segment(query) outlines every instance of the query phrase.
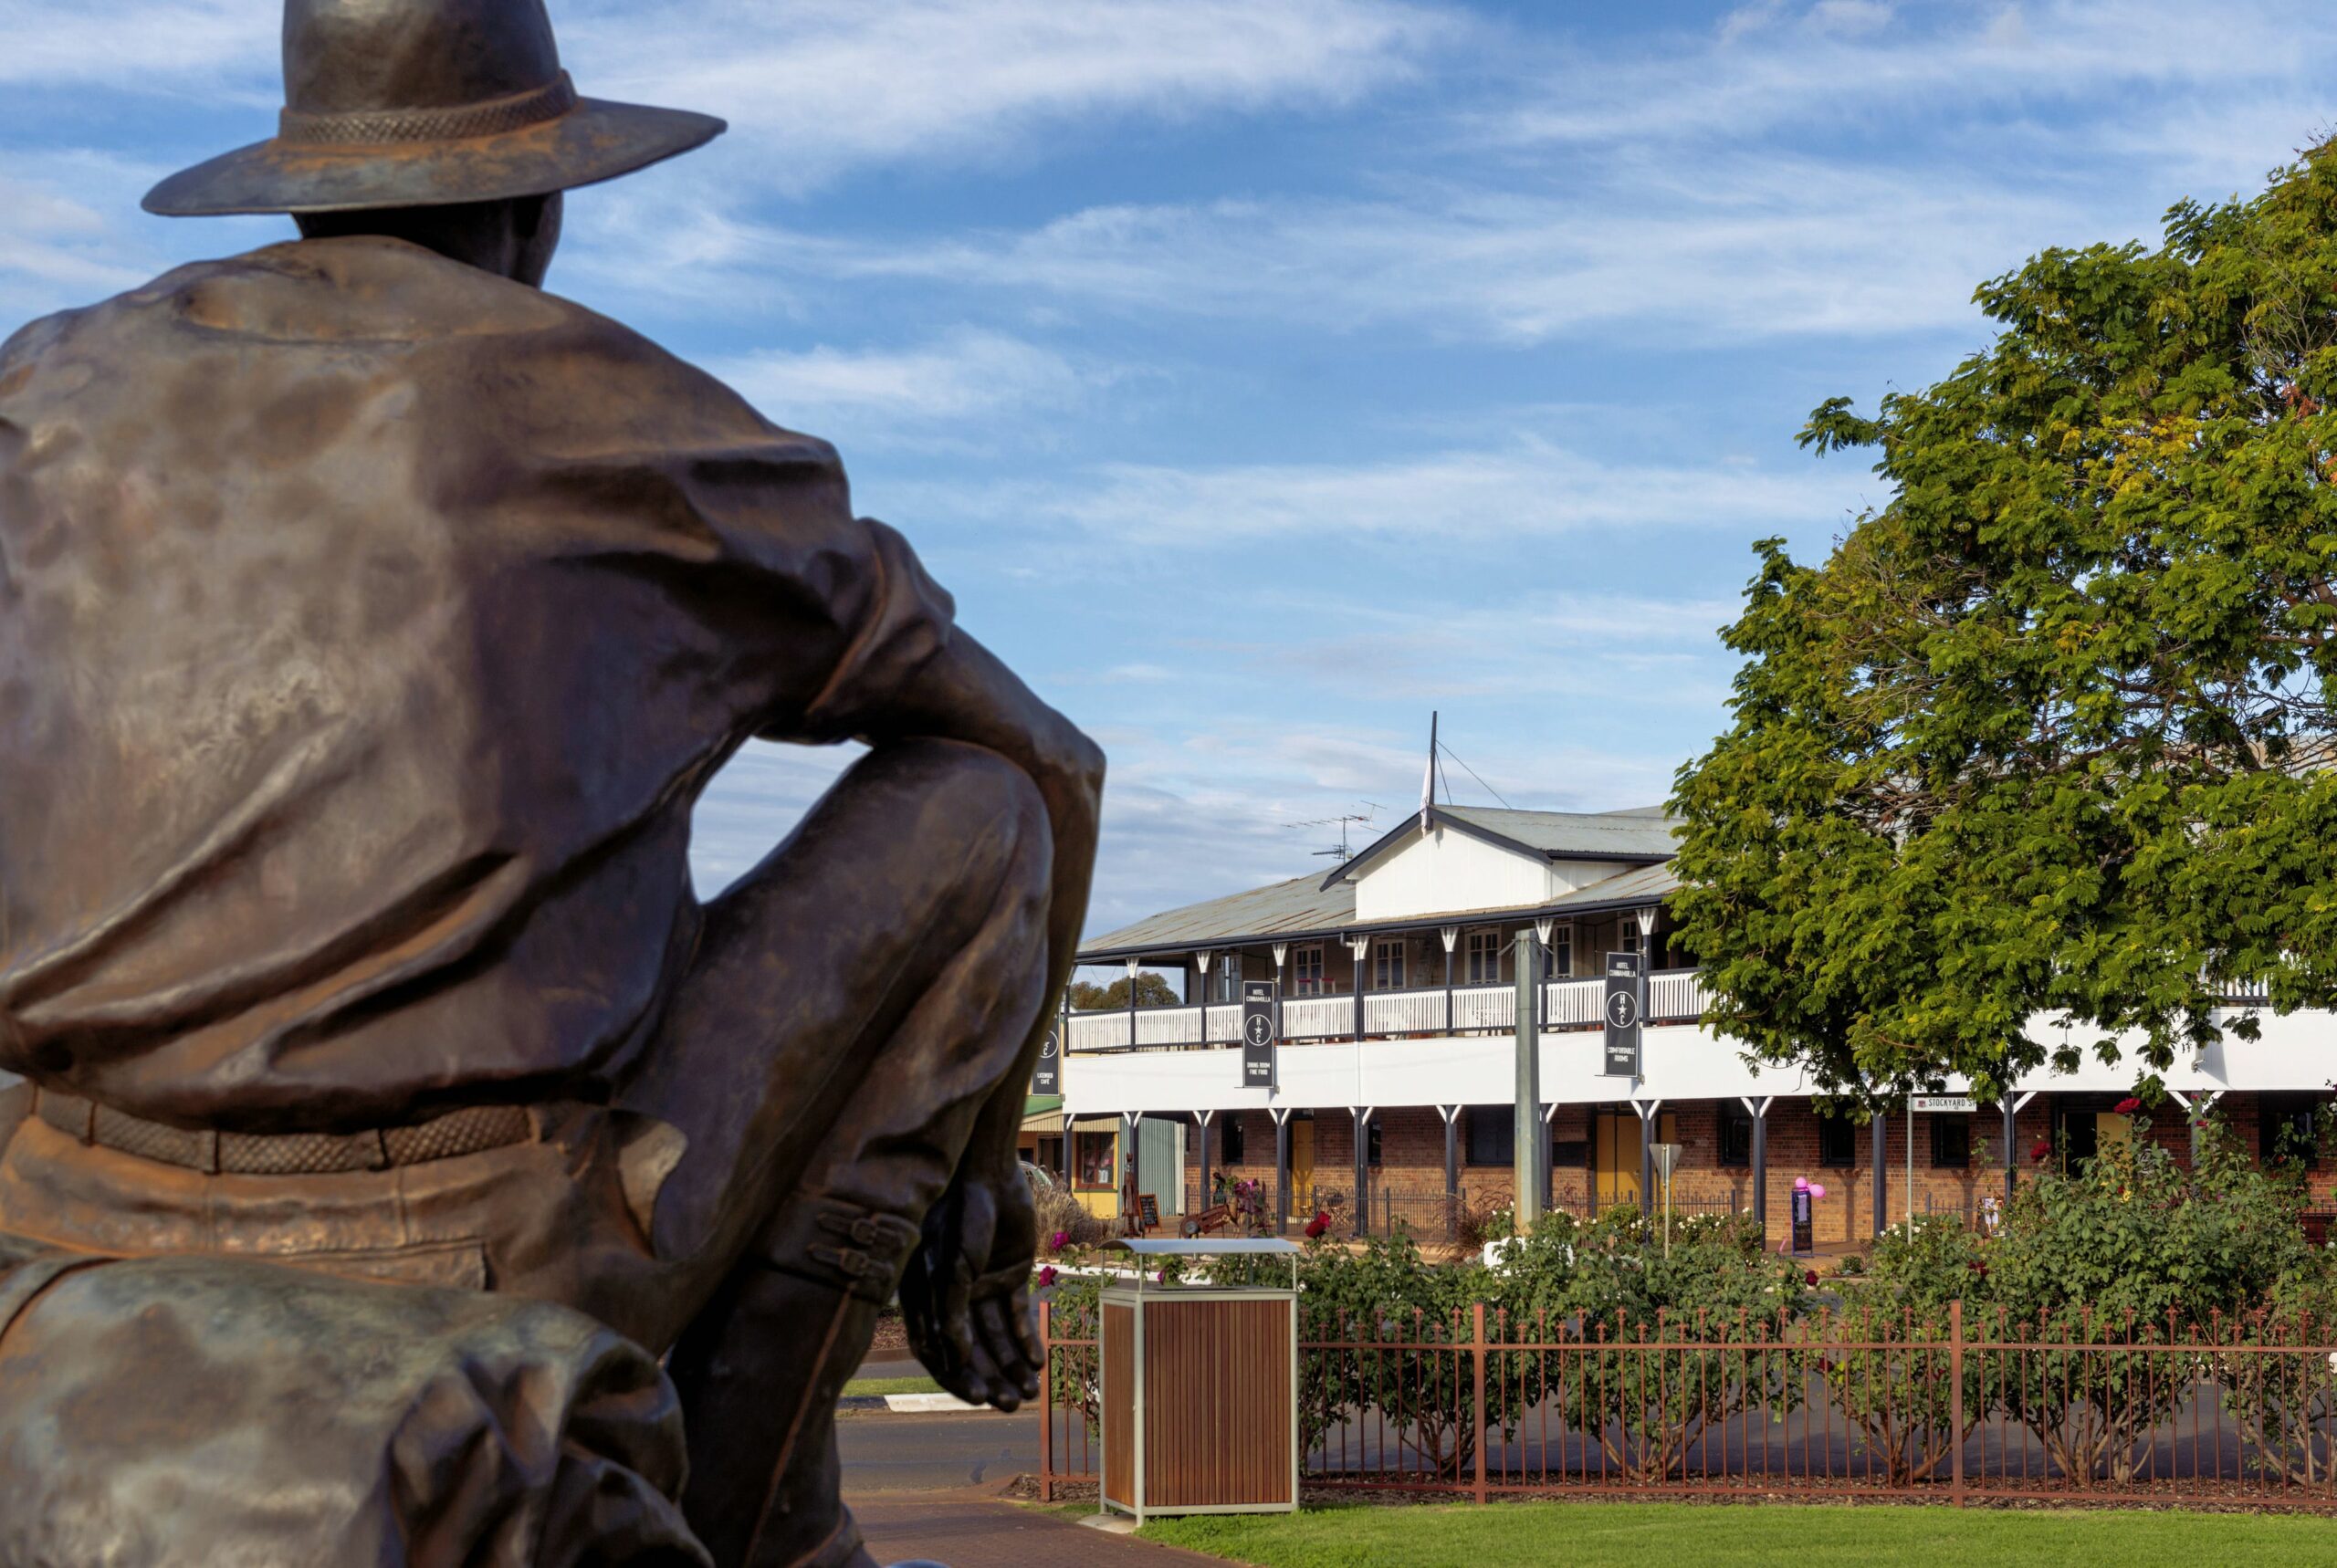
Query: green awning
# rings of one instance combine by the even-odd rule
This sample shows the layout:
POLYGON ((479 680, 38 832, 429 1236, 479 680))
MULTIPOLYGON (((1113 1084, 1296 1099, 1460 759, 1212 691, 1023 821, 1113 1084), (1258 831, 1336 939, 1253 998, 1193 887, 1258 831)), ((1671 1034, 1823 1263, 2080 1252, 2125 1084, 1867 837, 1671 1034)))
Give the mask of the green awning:
POLYGON ((1060 1113, 1063 1103, 1061 1095, 1026 1095, 1024 1117, 1051 1113, 1060 1113))

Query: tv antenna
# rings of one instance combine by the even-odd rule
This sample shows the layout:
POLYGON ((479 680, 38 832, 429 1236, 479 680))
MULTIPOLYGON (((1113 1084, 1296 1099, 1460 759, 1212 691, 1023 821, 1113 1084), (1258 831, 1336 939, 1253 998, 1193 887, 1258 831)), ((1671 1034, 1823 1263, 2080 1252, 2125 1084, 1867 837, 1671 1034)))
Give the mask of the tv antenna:
POLYGON ((1377 812, 1385 808, 1375 802, 1365 800, 1357 803, 1366 810, 1326 819, 1319 819, 1284 824, 1288 828, 1322 828, 1337 827, 1340 835, 1338 844, 1311 852, 1316 857, 1333 858, 1343 863, 1353 856, 1349 841, 1349 825, 1368 827, 1375 820, 1377 812))

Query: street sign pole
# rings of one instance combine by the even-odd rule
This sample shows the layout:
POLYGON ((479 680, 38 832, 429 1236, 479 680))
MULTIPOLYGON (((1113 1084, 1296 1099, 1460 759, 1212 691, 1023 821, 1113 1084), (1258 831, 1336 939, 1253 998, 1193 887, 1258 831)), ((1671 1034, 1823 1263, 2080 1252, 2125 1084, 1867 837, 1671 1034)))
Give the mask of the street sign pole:
POLYGON ((1514 1209, 1517 1235, 1529 1235, 1540 1217, 1546 1183, 1544 1173, 1547 1157, 1546 1128, 1541 1117, 1538 1076, 1538 1048, 1542 962, 1538 934, 1529 926, 1518 933, 1513 946, 1516 987, 1514 1009, 1514 1209))

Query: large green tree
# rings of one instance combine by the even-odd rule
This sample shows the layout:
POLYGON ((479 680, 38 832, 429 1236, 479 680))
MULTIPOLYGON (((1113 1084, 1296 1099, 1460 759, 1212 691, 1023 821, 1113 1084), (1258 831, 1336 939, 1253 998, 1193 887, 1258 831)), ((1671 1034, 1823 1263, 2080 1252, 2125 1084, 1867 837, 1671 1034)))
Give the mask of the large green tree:
POLYGON ((1999 334, 1935 387, 1886 396, 1871 418, 1838 398, 1816 410, 1800 439, 1818 452, 1874 448, 1892 495, 1812 566, 1769 539, 1727 645, 1742 654, 1728 732, 1679 774, 1673 806, 1685 819, 1677 913, 1716 990, 1715 1022, 1765 1059, 1807 1062, 1830 1090, 1966 1073, 1986 1092, 2017 1072, 2121 1030, 2152 1069, 2216 1035, 2217 998, 2238 981, 2267 981, 2276 1008, 2337 1004, 2337 152, 2323 148, 2279 172, 2254 200, 2172 209, 2163 243, 2049 251, 1976 291, 1999 334))

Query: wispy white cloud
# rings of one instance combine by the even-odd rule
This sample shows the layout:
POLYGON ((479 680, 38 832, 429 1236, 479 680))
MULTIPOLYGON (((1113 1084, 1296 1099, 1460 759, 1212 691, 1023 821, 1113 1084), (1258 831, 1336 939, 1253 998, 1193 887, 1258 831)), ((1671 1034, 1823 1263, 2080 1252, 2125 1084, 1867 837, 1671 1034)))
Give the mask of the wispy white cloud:
POLYGON ((108 154, 71 150, 31 152, 12 161, 0 175, 0 336, 17 319, 93 300, 142 283, 168 264, 167 257, 135 230, 130 219, 136 197, 154 175, 146 166, 108 154))
POLYGON ((1455 12, 1398 0, 1117 0, 1112 5, 1069 5, 1057 0, 706 0, 665 8, 654 28, 644 28, 641 6, 603 3, 577 7, 564 32, 594 91, 696 106, 729 118, 745 152, 731 161, 735 175, 774 189, 808 191, 852 166, 904 159, 986 162, 1020 155, 1046 126, 1134 114, 1174 119, 1291 105, 1341 103, 1420 69, 1424 57, 1464 30, 1455 12))
POLYGON ((1076 365, 1063 354, 1012 336, 967 327, 908 349, 845 349, 824 344, 803 350, 767 350, 712 363, 709 368, 779 423, 822 433, 844 443, 952 443, 1006 421, 1071 407, 1118 378, 1110 367, 1076 365))
POLYGON ((0 0, 0 34, 9 44, 0 54, 0 84, 43 87, 92 85, 134 92, 170 92, 205 88, 219 93, 262 72, 273 74, 278 59, 282 16, 280 0, 90 0, 69 5, 48 0, 0 0))
POLYGON ((1343 333, 1398 326, 1451 339, 1528 346, 1563 338, 1627 336, 1666 347, 1816 335, 1871 336, 1972 326, 1971 287, 2043 246, 2119 218, 2086 211, 2092 193, 2063 188, 2006 189, 1959 167, 1869 170, 1804 156, 1737 151, 1704 154, 1691 164, 1619 153, 1592 187, 1501 186, 1458 179, 1430 181, 1377 198, 1226 199, 1200 204, 1091 206, 1024 230, 969 230, 907 243, 810 235, 705 207, 665 225, 624 221, 622 230, 660 235, 716 271, 645 267, 646 287, 701 289, 707 302, 734 309, 749 277, 779 275, 789 290, 905 279, 1134 315, 1247 319, 1343 333))
POLYGON ((1932 111, 2001 120, 2007 106, 2073 103, 2108 93, 2204 91, 2234 102, 2242 85, 2301 82, 2325 76, 2330 51, 2324 9, 2306 0, 2202 6, 2184 0, 1931 0, 1894 5, 1862 0, 1792 0, 1739 6, 1703 37, 1674 30, 1631 49, 1609 49, 1547 72, 1539 89, 1489 111, 1485 122, 1520 139, 1603 144, 1755 137, 1788 126, 1859 122, 1881 112, 1902 125, 1911 115, 1932 111))
POLYGON ((1209 467, 1112 465, 1063 480, 1015 481, 942 491, 903 483, 895 491, 915 515, 951 511, 980 519, 1061 524, 1125 545, 1188 546, 1204 538, 1219 549, 1272 538, 1411 539, 1514 538, 1594 529, 1628 531, 1682 528, 1741 535, 1770 526, 1807 527, 1814 519, 1841 517, 1857 494, 1860 476, 1811 465, 1786 473, 1606 462, 1539 439, 1521 436, 1504 447, 1435 451, 1358 464, 1246 464, 1209 467))

